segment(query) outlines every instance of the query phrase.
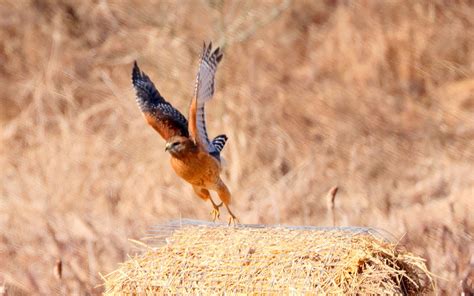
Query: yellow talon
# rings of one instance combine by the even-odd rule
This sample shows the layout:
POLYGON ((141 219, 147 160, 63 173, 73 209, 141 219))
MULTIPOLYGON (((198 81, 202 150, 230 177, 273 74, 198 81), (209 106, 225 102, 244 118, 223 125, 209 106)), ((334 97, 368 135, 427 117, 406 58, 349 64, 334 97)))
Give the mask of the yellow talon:
POLYGON ((233 215, 230 215, 228 225, 229 227, 232 223, 234 227, 238 224, 240 224, 240 222, 238 218, 233 215))
POLYGON ((218 207, 214 208, 210 211, 212 212, 210 213, 213 218, 212 221, 215 222, 220 216, 220 212, 218 208, 216 208, 218 207))

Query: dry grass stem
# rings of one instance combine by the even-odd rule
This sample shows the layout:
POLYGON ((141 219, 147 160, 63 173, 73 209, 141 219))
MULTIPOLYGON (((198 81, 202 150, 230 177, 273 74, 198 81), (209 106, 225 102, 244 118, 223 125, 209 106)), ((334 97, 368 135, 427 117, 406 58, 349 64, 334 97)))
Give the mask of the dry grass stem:
POLYGON ((333 226, 336 226, 335 200, 337 192, 338 192, 338 188, 337 186, 333 186, 329 191, 326 198, 327 200, 327 210, 328 216, 329 216, 333 226))

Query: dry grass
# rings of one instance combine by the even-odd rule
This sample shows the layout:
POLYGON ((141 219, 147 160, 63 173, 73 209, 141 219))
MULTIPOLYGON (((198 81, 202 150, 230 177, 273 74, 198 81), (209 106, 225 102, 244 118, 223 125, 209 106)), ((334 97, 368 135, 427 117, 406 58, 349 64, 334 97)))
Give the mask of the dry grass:
POLYGON ((301 295, 356 295, 361 294, 382 295, 422 295, 433 291, 434 284, 423 259, 413 255, 393 243, 387 241, 374 230, 363 228, 302 228, 247 226, 234 228, 196 223, 196 221, 180 221, 154 230, 155 234, 161 235, 160 240, 167 234, 166 243, 155 248, 149 247, 147 251, 124 262, 119 268, 105 277, 105 295, 136 295, 143 294, 188 295, 230 294, 301 295))
POLYGON ((337 225, 367 225, 389 230, 412 252, 427 259, 428 268, 439 277, 439 294, 453 294, 466 273, 473 250, 474 219, 471 211, 474 189, 474 7, 470 1, 322 1, 189 1, 176 6, 172 0, 146 4, 132 0, 92 1, 44 0, 1 1, 0 6, 0 266, 0 283, 33 293, 101 293, 99 272, 108 273, 125 259, 130 247, 126 238, 139 238, 150 225, 181 217, 208 219, 210 207, 194 196, 191 188, 173 174, 160 137, 145 124, 135 104, 130 81, 131 64, 135 58, 156 83, 162 94, 183 111, 188 106, 202 41, 211 39, 225 44, 225 56, 218 74, 216 99, 207 108, 210 135, 225 132, 231 139, 223 152, 228 164, 224 177, 234 196, 234 209, 243 223, 310 225, 329 225, 325 195, 336 183, 340 189, 332 209, 337 225), (54 276, 58 260, 62 262, 62 277, 54 276))

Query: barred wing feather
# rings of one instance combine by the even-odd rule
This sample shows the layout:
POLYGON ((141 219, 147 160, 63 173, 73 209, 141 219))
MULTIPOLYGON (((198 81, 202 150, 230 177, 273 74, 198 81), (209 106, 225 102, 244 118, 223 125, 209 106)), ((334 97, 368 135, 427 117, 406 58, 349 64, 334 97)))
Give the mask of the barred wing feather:
POLYGON ((154 128, 165 140, 178 135, 187 137, 189 135, 188 130, 188 123, 185 117, 169 103, 164 99, 148 76, 143 71, 142 72, 135 61, 132 72, 132 82, 136 92, 136 97, 137 103, 145 118, 148 124, 154 128))
POLYGON ((196 80, 195 93, 191 104, 189 118, 189 130, 192 136, 200 147, 212 154, 220 152, 210 140, 209 140, 206 128, 205 117, 205 103, 213 98, 215 87, 215 76, 218 64, 221 60, 223 55, 219 47, 212 52, 212 42, 208 45, 204 44, 199 69, 196 80))

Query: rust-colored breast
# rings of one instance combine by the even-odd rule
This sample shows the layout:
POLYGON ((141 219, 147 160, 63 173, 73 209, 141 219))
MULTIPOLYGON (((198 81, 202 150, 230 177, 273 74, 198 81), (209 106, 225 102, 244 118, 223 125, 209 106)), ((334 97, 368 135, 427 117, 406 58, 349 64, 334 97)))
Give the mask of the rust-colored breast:
POLYGON ((213 188, 219 180, 220 168, 219 162, 212 156, 205 152, 199 151, 200 152, 190 154, 181 158, 171 157, 171 164, 177 175, 193 185, 203 187, 213 188))

